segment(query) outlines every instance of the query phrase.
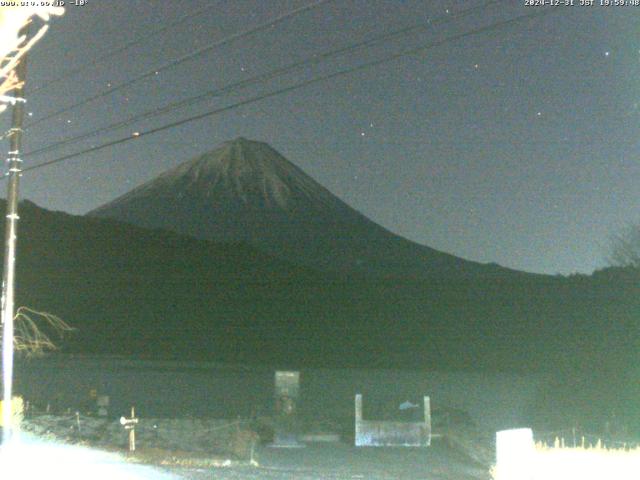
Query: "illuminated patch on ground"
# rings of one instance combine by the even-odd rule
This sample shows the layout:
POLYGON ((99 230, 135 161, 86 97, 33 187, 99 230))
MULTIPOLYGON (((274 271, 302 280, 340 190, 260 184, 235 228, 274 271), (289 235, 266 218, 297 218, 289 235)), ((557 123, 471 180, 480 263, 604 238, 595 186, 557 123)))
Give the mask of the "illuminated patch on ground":
POLYGON ((28 480, 32 479, 71 480, 112 480, 116 479, 137 480, 175 480, 181 478, 160 471, 150 467, 127 463, 122 456, 78 446, 67 445, 46 441, 27 435, 22 435, 18 439, 0 449, 0 478, 28 480))

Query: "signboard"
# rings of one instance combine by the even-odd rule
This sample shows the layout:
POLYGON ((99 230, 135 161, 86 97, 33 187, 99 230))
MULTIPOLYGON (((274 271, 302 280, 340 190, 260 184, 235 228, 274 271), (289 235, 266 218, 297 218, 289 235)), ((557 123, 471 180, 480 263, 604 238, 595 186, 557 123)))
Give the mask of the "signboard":
POLYGON ((275 371, 275 418, 274 441, 272 446, 279 447, 298 447, 302 446, 297 439, 298 428, 297 414, 300 384, 300 373, 297 371, 275 371))

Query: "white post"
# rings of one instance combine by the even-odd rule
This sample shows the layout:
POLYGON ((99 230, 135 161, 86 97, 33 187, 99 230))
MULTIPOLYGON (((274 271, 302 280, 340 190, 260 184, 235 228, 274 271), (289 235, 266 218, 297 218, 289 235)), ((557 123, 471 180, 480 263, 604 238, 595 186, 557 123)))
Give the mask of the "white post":
POLYGON ((139 419, 135 417, 135 410, 133 406, 131 408, 131 418, 127 418, 123 416, 120 419, 120 423, 125 429, 129 431, 129 451, 134 452, 136 448, 135 437, 135 425, 138 423, 139 419))
MULTIPOLYGON (((7 202, 2 290, 2 311, 1 315, 2 327, 2 363, 3 397, 2 421, 3 431, 2 440, 3 444, 8 443, 11 438, 13 417, 12 398, 14 355, 14 298, 15 276, 15 263, 18 215, 18 195, 19 179, 21 175, 21 162, 20 153, 22 145, 23 122, 24 118, 24 83, 26 79, 26 54, 20 61, 15 71, 18 79, 22 81, 23 85, 14 91, 14 96, 17 100, 13 107, 12 116, 12 125, 10 139, 10 148, 7 161, 9 166, 8 179, 7 202)), ((23 34, 27 29, 23 28, 23 34)))
POLYGON ((431 446, 432 430, 431 419, 431 415, 430 396, 424 396, 423 399, 424 405, 423 403, 424 409, 424 422, 428 432, 427 446, 431 446))
POLYGON ((534 462, 535 447, 532 430, 527 428, 500 431, 496 433, 496 475, 495 480, 518 480, 528 478, 522 475, 530 475, 534 462))

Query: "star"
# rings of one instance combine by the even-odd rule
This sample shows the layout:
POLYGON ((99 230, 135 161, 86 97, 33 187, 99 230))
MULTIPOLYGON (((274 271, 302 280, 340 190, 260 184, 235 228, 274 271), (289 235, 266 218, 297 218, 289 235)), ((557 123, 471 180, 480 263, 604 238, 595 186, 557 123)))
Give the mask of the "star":
POLYGON ((610 52, 609 51, 605 51, 605 54, 604 52, 605 57, 609 57, 610 56, 610 52))

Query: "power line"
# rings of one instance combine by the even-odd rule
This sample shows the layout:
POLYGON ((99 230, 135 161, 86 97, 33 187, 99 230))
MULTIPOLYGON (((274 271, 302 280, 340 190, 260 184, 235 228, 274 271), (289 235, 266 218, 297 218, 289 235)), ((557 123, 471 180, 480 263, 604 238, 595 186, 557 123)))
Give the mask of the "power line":
POLYGON ((421 29, 426 29, 434 25, 451 22, 469 15, 495 4, 501 3, 500 0, 490 0, 478 6, 463 10, 453 15, 446 15, 436 18, 429 25, 423 22, 342 47, 309 57, 303 60, 292 63, 268 72, 203 93, 144 112, 104 127, 68 138, 27 153, 22 156, 27 157, 45 153, 63 146, 76 143, 85 139, 121 128, 130 125, 136 121, 162 115, 181 108, 195 104, 212 97, 221 96, 227 93, 250 86, 259 82, 263 82, 305 66, 319 63, 329 58, 360 48, 381 43, 390 39, 421 29))
POLYGON ((46 81, 41 85, 29 90, 30 95, 40 92, 60 82, 99 65, 109 59, 149 39, 175 27, 183 23, 192 18, 200 15, 218 5, 215 3, 211 3, 204 7, 181 17, 172 23, 167 24, 160 28, 136 37, 115 50, 110 51, 103 55, 98 57, 94 60, 76 69, 54 78, 46 81))
POLYGON ((150 70, 130 80, 115 86, 93 96, 37 119, 26 127, 28 129, 36 125, 86 104, 109 95, 124 88, 128 87, 140 81, 157 75, 163 71, 172 68, 214 49, 239 39, 272 27, 291 17, 335 0, 318 0, 310 4, 297 8, 252 28, 235 33, 209 45, 150 70))
POLYGON ((544 16, 559 9, 546 9, 529 14, 520 16, 446 38, 446 39, 387 56, 370 62, 312 79, 271 92, 263 94, 226 106, 180 120, 142 132, 137 132, 131 135, 80 151, 57 158, 34 166, 24 168, 23 172, 31 171, 65 161, 83 155, 121 144, 195 121, 223 113, 230 110, 289 92, 301 89, 314 84, 377 66, 408 55, 418 54, 454 41, 507 27, 527 19, 544 16))
POLYGON ((120 144, 162 131, 225 112, 248 104, 303 88, 310 85, 380 65, 404 56, 416 54, 434 48, 441 46, 447 43, 501 28, 511 25, 526 19, 540 17, 549 14, 553 9, 547 9, 543 11, 521 16, 450 37, 443 40, 394 54, 350 68, 312 79, 268 93, 260 95, 223 107, 219 108, 143 132, 138 132, 116 140, 55 159, 30 167, 24 168, 23 171, 28 171, 54 164, 82 155, 120 144))

